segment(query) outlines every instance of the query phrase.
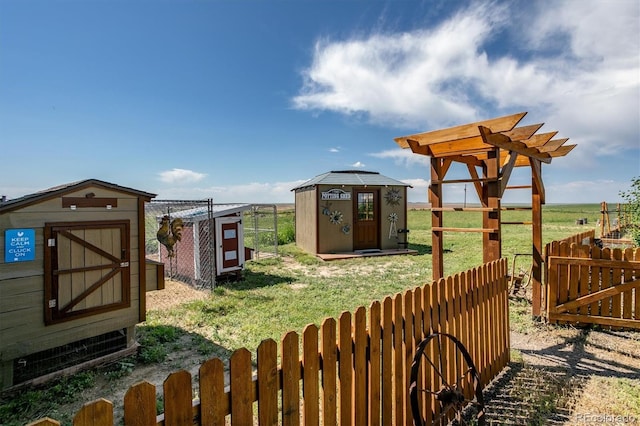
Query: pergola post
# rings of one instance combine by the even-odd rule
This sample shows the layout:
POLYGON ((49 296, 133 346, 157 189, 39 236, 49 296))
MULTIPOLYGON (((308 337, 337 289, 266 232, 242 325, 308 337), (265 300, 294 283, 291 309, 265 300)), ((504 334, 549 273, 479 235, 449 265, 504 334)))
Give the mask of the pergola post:
POLYGON ((442 206, 442 184, 440 183, 442 179, 442 160, 439 158, 431 157, 431 169, 430 173, 431 177, 428 193, 432 209, 431 211, 432 233, 432 277, 434 281, 444 277, 443 246, 443 231, 433 230, 443 227, 443 212, 439 210, 442 206))
POLYGON ((542 284, 543 256, 542 233, 542 205, 544 202, 544 186, 542 185, 541 164, 538 160, 531 158, 530 160, 532 176, 532 266, 532 316, 537 318, 541 316, 542 304, 546 302, 546 298, 543 297, 542 284))
POLYGON ((484 161, 483 172, 485 178, 488 179, 483 186, 483 204, 492 210, 483 212, 483 228, 492 230, 483 233, 483 262, 487 263, 501 258, 501 202, 499 174, 500 166, 499 162, 500 156, 500 149, 498 148, 488 152, 488 158, 484 161))
MULTIPOLYGON (((432 260, 434 281, 444 276, 443 257, 443 232, 483 232, 483 262, 487 263, 502 258, 501 237, 501 199, 507 187, 513 168, 530 166, 532 171, 532 204, 533 262, 532 266, 533 316, 539 317, 541 310, 545 310, 545 296, 542 285, 543 274, 542 207, 545 203, 544 187, 541 174, 541 163, 550 164, 553 158, 566 156, 576 145, 564 145, 568 138, 551 140, 558 131, 535 134, 544 124, 535 124, 516 127, 527 112, 510 115, 452 127, 395 138, 400 147, 410 149, 413 153, 431 157, 431 184, 428 192, 432 210, 432 260), (472 182, 482 203, 482 208, 453 208, 451 210, 482 211, 482 228, 447 228, 443 226, 443 211, 449 209, 443 207, 442 188, 443 183, 472 182), (443 180, 452 162, 464 164, 468 168, 471 180, 443 180), (478 178, 477 167, 482 167, 482 178, 478 178)), ((504 222, 511 224, 529 224, 526 222, 504 222)))

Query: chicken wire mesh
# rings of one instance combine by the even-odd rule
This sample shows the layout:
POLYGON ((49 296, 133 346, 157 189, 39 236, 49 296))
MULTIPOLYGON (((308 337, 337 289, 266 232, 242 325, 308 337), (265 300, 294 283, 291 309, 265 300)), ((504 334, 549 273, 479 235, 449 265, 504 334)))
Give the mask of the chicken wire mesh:
POLYGON ((274 204, 252 204, 250 210, 246 211, 244 215, 245 233, 245 247, 253 247, 253 258, 258 259, 277 256, 278 252, 277 206, 274 204))
POLYGON ((210 200, 152 200, 145 210, 145 250, 147 258, 164 263, 165 267, 165 278, 180 281, 199 288, 209 287, 213 288, 215 281, 215 256, 213 244, 214 226, 212 210, 214 204, 210 200))
POLYGON ((165 278, 183 282, 197 288, 214 288, 219 275, 216 266, 217 257, 215 240, 216 230, 216 216, 227 208, 242 206, 242 216, 244 256, 245 261, 269 257, 278 256, 277 215, 276 205, 270 204, 216 204, 209 200, 152 200, 145 209, 145 252, 148 259, 164 263, 165 267, 165 278))

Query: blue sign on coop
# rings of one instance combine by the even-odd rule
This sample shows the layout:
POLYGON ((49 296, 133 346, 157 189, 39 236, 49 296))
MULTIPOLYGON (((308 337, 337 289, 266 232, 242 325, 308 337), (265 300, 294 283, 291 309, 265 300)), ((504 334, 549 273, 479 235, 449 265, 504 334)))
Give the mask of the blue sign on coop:
POLYGON ((9 263, 35 260, 35 229, 9 229, 5 231, 5 262, 9 263))

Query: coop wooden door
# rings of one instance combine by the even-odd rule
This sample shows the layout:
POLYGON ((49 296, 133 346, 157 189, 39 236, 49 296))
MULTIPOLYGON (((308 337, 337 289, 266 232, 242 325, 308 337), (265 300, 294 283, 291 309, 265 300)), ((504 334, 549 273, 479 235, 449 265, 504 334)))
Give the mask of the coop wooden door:
POLYGON ((216 258, 217 274, 237 270, 242 268, 244 264, 244 242, 242 222, 241 217, 226 217, 216 218, 216 258))
POLYGON ((130 306, 130 252, 129 248, 130 234, 130 225, 128 220, 108 221, 45 224, 45 322, 49 324, 100 313, 130 306))
POLYGON ((378 204, 379 198, 379 190, 367 189, 354 190, 354 205, 353 246, 354 250, 372 249, 379 248, 379 208, 378 204))

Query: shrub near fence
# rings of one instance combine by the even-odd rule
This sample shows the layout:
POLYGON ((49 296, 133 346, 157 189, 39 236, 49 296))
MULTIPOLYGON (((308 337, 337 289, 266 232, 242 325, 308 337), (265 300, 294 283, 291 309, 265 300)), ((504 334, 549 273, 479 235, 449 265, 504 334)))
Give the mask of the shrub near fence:
MULTIPOLYGON (((371 304, 368 310, 361 306, 352 314, 346 311, 338 319, 328 318, 320 326, 310 325, 304 329, 301 342, 298 333, 289 332, 282 339, 279 352, 276 342, 270 339, 262 342, 257 349, 256 369, 248 349, 239 349, 231 355, 228 374, 221 360, 213 359, 202 364, 199 371, 199 399, 192 400, 192 377, 186 370, 173 373, 163 382, 164 414, 156 417, 156 388, 148 382, 138 383, 126 392, 124 404, 124 420, 126 425, 251 425, 300 425, 412 425, 412 419, 408 394, 410 369, 416 346, 434 330, 454 335, 464 344, 474 361, 484 384, 489 382, 509 363, 509 342, 507 260, 501 259, 473 269, 371 304)), ((75 416, 74 424, 113 425, 113 409, 111 403, 103 399, 85 405, 75 416)), ((430 418, 438 413, 434 398, 424 397, 420 411, 430 418)), ((447 367, 440 372, 450 383, 457 376, 455 368, 447 367)), ((59 423, 46 418, 31 425, 54 425, 59 423)))

